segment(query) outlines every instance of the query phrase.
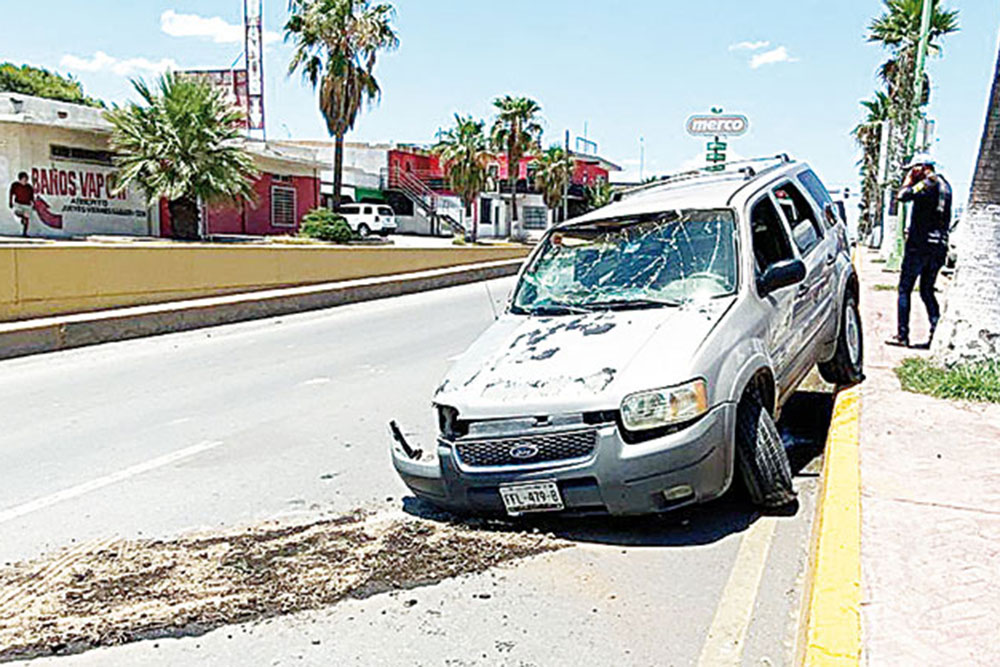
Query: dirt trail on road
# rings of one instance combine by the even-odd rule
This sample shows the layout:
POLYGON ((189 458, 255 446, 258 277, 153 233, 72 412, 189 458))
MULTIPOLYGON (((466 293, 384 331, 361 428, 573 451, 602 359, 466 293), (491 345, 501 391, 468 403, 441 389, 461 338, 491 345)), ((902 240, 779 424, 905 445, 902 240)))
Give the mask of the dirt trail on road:
POLYGON ((359 513, 305 524, 270 524, 222 534, 199 534, 168 541, 108 541, 93 543, 0 570, 0 661, 71 652, 156 637, 200 634, 224 625, 317 608, 350 596, 364 597, 382 592, 427 584, 464 574, 481 572, 499 564, 562 548, 569 544, 541 534, 507 531, 488 524, 448 524, 399 515, 359 513))

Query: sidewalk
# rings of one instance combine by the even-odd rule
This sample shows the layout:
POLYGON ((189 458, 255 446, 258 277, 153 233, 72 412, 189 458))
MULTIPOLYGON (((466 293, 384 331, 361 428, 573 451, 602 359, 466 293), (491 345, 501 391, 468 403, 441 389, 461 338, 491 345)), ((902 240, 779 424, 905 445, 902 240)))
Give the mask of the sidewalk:
MULTIPOLYGON (((860 455, 862 532, 861 547, 863 662, 870 665, 1000 665, 1000 406, 958 403, 902 392, 893 370, 904 358, 930 354, 926 351, 888 347, 883 343, 895 332, 896 291, 875 291, 875 285, 896 284, 899 275, 882 272, 883 265, 874 263, 877 253, 859 251, 867 380, 862 386, 860 455)), ((915 295, 911 317, 913 342, 927 341, 927 315, 922 303, 915 295)))

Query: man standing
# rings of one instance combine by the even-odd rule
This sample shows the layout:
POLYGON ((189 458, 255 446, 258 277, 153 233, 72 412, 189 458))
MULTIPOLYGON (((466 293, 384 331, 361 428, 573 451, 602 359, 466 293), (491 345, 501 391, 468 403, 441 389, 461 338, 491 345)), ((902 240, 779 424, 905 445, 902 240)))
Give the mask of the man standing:
POLYGON ((18 180, 11 184, 9 192, 9 206, 20 220, 23 230, 23 236, 27 238, 31 214, 35 200, 34 191, 29 182, 28 173, 22 172, 18 176, 18 180))
POLYGON ((934 160, 926 155, 917 155, 906 167, 909 171, 898 196, 899 202, 913 202, 910 226, 907 234, 898 290, 898 334, 886 343, 892 345, 910 347, 909 326, 911 294, 918 278, 920 282, 920 296, 926 307, 930 322, 930 336, 932 340, 940 317, 940 310, 935 295, 935 281, 947 258, 952 202, 952 190, 944 177, 936 172, 934 160))

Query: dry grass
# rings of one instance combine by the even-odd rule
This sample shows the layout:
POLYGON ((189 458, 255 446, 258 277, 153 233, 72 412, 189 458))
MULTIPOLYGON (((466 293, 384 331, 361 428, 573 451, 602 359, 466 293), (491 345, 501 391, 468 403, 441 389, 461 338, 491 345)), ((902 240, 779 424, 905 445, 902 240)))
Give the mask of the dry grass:
POLYGON ((125 541, 97 543, 0 570, 0 661, 72 652, 147 638, 199 634, 223 625, 318 608, 349 596, 363 597, 390 590, 413 587, 468 573, 480 572, 505 562, 561 548, 566 544, 544 535, 507 532, 468 525, 439 523, 399 515, 385 516, 357 514, 301 525, 272 525, 219 535, 197 535, 169 541, 125 541))

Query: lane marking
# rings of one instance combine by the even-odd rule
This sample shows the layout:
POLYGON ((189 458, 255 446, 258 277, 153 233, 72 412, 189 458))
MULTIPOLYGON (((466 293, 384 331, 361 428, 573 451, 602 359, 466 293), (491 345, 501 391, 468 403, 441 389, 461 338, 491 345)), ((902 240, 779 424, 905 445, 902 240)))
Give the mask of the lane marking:
POLYGON ((859 665, 861 657, 861 568, 860 463, 859 459, 861 388, 857 386, 839 393, 836 401, 825 451, 822 483, 811 553, 805 621, 800 638, 800 664, 808 666, 859 665))
POLYGON ((223 441, 206 441, 153 459, 121 470, 8 509, 0 512, 0 525, 26 515, 123 481, 136 476, 192 457, 222 445, 223 441))
POLYGON ((759 517, 743 535, 735 561, 711 625, 698 662, 699 667, 737 666, 742 663, 743 646, 752 617, 757 595, 777 523, 776 517, 759 517))

